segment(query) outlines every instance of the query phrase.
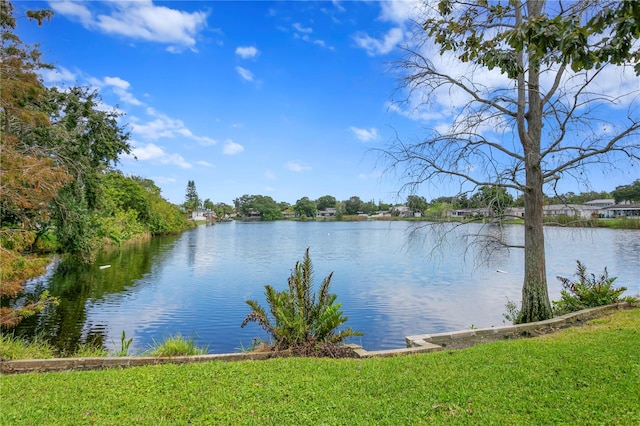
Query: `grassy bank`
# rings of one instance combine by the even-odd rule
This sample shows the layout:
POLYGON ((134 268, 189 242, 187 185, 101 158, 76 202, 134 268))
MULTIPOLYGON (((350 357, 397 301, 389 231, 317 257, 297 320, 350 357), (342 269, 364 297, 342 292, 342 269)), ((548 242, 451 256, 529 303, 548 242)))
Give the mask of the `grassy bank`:
POLYGON ((640 424, 640 408, 640 308, 595 320, 584 326, 533 339, 493 343, 459 351, 381 359, 352 360, 304 359, 280 359, 231 363, 216 362, 190 365, 168 365, 104 371, 17 375, 0 377, 0 424, 258 424, 439 424, 640 424))

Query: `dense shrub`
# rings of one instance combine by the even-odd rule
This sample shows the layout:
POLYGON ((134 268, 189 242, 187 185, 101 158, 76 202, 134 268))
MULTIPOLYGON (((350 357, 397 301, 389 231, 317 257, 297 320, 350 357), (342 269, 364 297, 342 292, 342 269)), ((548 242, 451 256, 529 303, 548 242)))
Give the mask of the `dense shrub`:
POLYGON ((621 294, 628 290, 624 287, 615 288, 613 284, 617 277, 609 277, 606 266, 603 273, 598 276, 594 274, 588 274, 585 266, 578 259, 577 264, 577 270, 575 274, 576 280, 572 281, 568 278, 560 277, 556 278, 562 282, 561 300, 553 302, 555 314, 560 315, 588 308, 606 305, 618 302, 625 299, 620 299, 621 294))
MULTIPOLYGON (((316 296, 313 292, 313 268, 307 247, 304 258, 301 262, 297 262, 288 280, 288 289, 283 291, 276 291, 271 285, 265 285, 265 293, 270 312, 273 318, 269 317, 265 309, 255 300, 249 300, 245 302, 252 308, 252 312, 243 320, 242 327, 246 326, 249 322, 256 322, 267 331, 273 340, 272 349, 277 350, 291 349, 295 353, 309 354, 315 348, 322 349, 324 343, 333 344, 338 344, 348 337, 362 335, 362 333, 354 331, 350 328, 338 331, 338 327, 345 323, 348 319, 340 310, 341 304, 336 301, 336 295, 328 293, 333 273, 329 274, 323 281, 316 296), (299 350, 304 347, 308 349, 299 350)), ((331 352, 324 349, 325 354, 331 352)))

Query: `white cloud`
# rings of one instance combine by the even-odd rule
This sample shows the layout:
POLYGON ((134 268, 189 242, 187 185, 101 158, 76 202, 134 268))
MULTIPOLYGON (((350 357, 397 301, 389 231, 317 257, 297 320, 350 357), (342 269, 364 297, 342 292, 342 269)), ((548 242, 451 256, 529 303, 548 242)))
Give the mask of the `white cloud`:
POLYGON ((295 22, 297 23, 292 24, 292 26, 297 32, 305 34, 309 34, 313 32, 313 29, 310 27, 303 27, 302 24, 295 22))
POLYGON ((206 161, 202 161, 196 161, 196 165, 197 164, 201 166, 208 167, 213 167, 213 164, 206 161))
POLYGON ((55 69, 44 69, 40 71, 43 79, 46 83, 52 84, 64 82, 75 82, 77 78, 75 74, 66 68, 61 66, 60 66, 55 69))
POLYGON ((118 77, 105 77, 104 80, 105 84, 118 88, 125 90, 129 89, 130 85, 130 83, 118 77))
POLYGON ((237 55, 244 59, 248 59, 256 57, 259 53, 258 49, 256 47, 252 46, 241 46, 236 48, 235 53, 237 55))
POLYGON ((277 176, 270 170, 266 170, 264 174, 264 177, 267 179, 272 180, 276 180, 277 178, 277 176))
POLYGON ((334 6, 337 10, 341 12, 345 12, 346 11, 345 7, 340 4, 340 0, 332 0, 332 2, 334 6))
POLYGON ((417 98, 416 96, 412 96, 405 104, 401 105, 397 103, 389 102, 386 105, 389 110, 412 120, 425 121, 439 120, 444 117, 443 112, 438 110, 424 108, 422 104, 415 105, 417 98))
POLYGON ((105 77, 103 81, 105 85, 109 86, 113 91, 120 99, 122 101, 129 104, 137 106, 145 105, 129 92, 130 84, 129 82, 118 77, 105 77))
MULTIPOLYGON (((309 35, 313 33, 313 28, 309 27, 304 27, 301 23, 297 22, 292 24, 293 30, 294 28, 293 38, 298 40, 302 40, 306 42, 314 44, 333 51, 336 49, 332 46, 328 45, 326 41, 319 39, 314 39, 309 35)), ((280 29, 284 31, 288 31, 285 27, 280 29)))
POLYGON ((173 119, 148 106, 146 113, 155 119, 141 124, 139 119, 135 117, 130 117, 130 124, 134 133, 146 139, 155 140, 162 138, 174 138, 180 136, 184 136, 205 146, 214 145, 218 142, 211 138, 204 136, 198 136, 193 134, 185 125, 182 120, 173 119))
POLYGON ((223 149, 223 154, 228 155, 234 155, 242 152, 245 150, 243 146, 230 140, 226 140, 223 149))
POLYGON ((326 48, 332 51, 336 50, 335 49, 333 46, 327 45, 327 43, 323 40, 319 40, 313 40, 313 44, 315 44, 324 48, 326 48))
POLYGON ((354 39, 358 46, 366 50, 370 56, 383 55, 392 51, 404 38, 404 31, 400 28, 391 28, 380 40, 372 37, 364 33, 359 33, 354 36, 354 39))
POLYGON ((176 165, 184 169, 188 169, 192 167, 192 165, 186 161, 181 155, 176 153, 170 154, 164 151, 164 149, 152 143, 150 143, 143 146, 137 146, 133 148, 131 154, 136 157, 140 161, 147 161, 156 162, 162 164, 169 164, 176 165))
POLYGON ((422 16, 420 13, 423 2, 420 0, 403 0, 397 1, 383 1, 379 3, 381 8, 380 19, 386 21, 401 25, 405 23, 411 19, 415 19, 416 16, 422 16))
POLYGON ((290 161, 285 164, 285 168, 291 171, 295 172, 299 172, 308 171, 312 169, 310 166, 306 166, 294 161, 290 161))
POLYGON ((631 67, 622 68, 614 65, 609 65, 603 68, 594 81, 593 87, 595 92, 605 94, 612 99, 616 99, 614 105, 618 108, 627 108, 633 103, 638 101, 638 95, 640 91, 640 84, 637 77, 631 67))
POLYGON ((162 184, 163 183, 172 183, 176 182, 176 179, 175 178, 159 176, 156 176, 151 179, 156 183, 162 184))
POLYGON ((353 132, 357 139, 363 142, 366 142, 378 139, 378 132, 376 128, 365 129, 352 126, 348 128, 353 132))
POLYGON ((252 81, 254 81, 253 73, 247 69, 236 65, 235 69, 241 77, 242 78, 246 81, 254 82, 252 81))
POLYGON ((117 88, 112 89, 116 95, 117 94, 120 98, 120 100, 126 103, 137 106, 141 106, 145 104, 136 98, 130 93, 121 89, 117 88))
POLYGON ((86 5, 92 3, 81 3, 65 0, 63 1, 52 1, 48 4, 57 13, 79 21, 86 29, 128 37, 134 39, 160 43, 169 45, 168 50, 175 53, 180 51, 184 48, 195 50, 196 38, 200 31, 206 28, 207 12, 195 12, 191 13, 169 8, 165 6, 157 6, 150 0, 107 2, 101 3, 108 5, 110 9, 107 14, 94 13, 86 5))
POLYGON ((85 26, 92 22, 93 18, 92 14, 88 8, 78 2, 70 1, 59 1, 53 2, 52 0, 49 4, 52 9, 58 14, 77 19, 85 26))

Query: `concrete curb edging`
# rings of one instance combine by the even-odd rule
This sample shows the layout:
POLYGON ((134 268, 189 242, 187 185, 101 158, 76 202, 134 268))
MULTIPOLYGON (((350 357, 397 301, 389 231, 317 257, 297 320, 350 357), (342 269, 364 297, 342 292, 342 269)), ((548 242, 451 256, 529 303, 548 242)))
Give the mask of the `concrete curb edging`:
POLYGON ((184 364, 217 361, 265 360, 274 356, 268 352, 249 352, 245 353, 212 354, 189 356, 165 357, 106 357, 84 358, 60 358, 0 361, 0 374, 7 374, 37 372, 55 372, 73 370, 90 370, 112 368, 120 368, 166 364, 184 364))
POLYGON ((567 327, 571 325, 601 316, 614 311, 631 308, 636 305, 628 302, 622 302, 614 304, 601 306, 567 314, 542 321, 515 325, 477 329, 473 329, 433 334, 427 334, 406 336, 405 340, 408 347, 421 347, 425 345, 438 345, 445 349, 459 349, 479 344, 502 340, 534 336, 545 331, 567 327))
MULTIPOLYGON (((631 308, 637 306, 626 301, 615 304, 592 308, 543 321, 518 325, 466 330, 443 333, 405 336, 407 347, 387 350, 368 351, 357 345, 349 345, 359 358, 388 357, 420 353, 427 353, 451 349, 459 349, 493 341, 534 336, 537 331, 561 328, 601 316, 613 311, 631 308)), ((36 372, 84 371, 88 370, 169 364, 184 364, 217 361, 232 361, 265 360, 278 356, 268 352, 247 352, 243 353, 213 354, 190 356, 166 357, 109 357, 87 358, 62 358, 19 360, 0 360, 0 374, 10 374, 36 372)))

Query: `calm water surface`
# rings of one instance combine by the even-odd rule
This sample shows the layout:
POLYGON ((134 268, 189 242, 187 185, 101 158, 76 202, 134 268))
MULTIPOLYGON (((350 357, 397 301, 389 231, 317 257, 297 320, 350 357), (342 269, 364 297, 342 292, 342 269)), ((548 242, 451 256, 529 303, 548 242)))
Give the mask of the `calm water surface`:
MULTIPOLYGON (((455 230, 434 252, 436 233, 428 228, 417 230, 410 222, 281 222, 233 223, 203 226, 175 237, 156 238, 150 243, 101 255, 91 268, 61 267, 30 285, 46 287, 61 299, 61 304, 24 323, 18 331, 25 334, 40 332, 51 336, 58 346, 70 350, 80 341, 95 340, 112 351, 119 348, 122 330, 133 340, 132 351, 142 351, 154 342, 178 333, 194 339, 211 353, 236 352, 250 345, 254 337, 266 337, 255 323, 239 328, 249 309, 244 300, 257 299, 264 305, 264 284, 270 284, 280 290, 285 288, 290 271, 309 246, 317 284, 333 270, 332 288, 349 319, 347 325, 366 334, 353 340, 370 350, 403 347, 406 335, 502 325, 506 300, 520 301, 523 269, 522 250, 492 252, 488 262, 480 263, 477 252, 465 244, 465 236, 482 230, 478 225, 455 230), (112 265, 104 270, 99 265, 112 265)), ((560 285, 555 276, 572 276, 577 258, 585 263, 589 271, 598 274, 606 266, 618 285, 629 287, 628 295, 640 294, 640 231, 628 230, 547 228, 546 232, 548 281, 551 299, 559 299, 560 285)), ((512 244, 522 244, 522 226, 509 226, 504 229, 503 239, 512 244)))

